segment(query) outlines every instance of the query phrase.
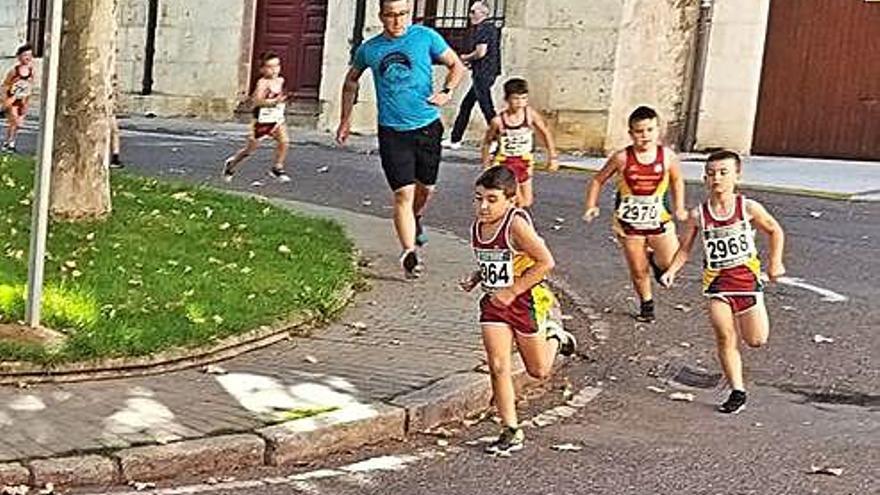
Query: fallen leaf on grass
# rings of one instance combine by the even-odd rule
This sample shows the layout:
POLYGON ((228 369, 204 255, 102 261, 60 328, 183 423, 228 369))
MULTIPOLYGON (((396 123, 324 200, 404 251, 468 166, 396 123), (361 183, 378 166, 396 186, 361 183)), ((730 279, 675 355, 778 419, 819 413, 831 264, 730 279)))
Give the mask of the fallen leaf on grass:
POLYGON ((551 449, 556 451, 563 452, 577 452, 583 450, 584 447, 570 443, 565 443, 563 444, 559 444, 551 446, 551 449))
POLYGON ((811 465, 810 474, 817 474, 828 475, 838 477, 842 475, 845 469, 841 468, 831 467, 825 466, 821 466, 811 465))

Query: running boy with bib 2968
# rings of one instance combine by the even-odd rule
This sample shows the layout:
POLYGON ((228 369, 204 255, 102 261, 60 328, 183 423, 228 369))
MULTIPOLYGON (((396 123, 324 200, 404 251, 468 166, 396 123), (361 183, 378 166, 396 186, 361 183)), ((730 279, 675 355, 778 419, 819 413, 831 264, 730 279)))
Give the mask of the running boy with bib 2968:
POLYGON ((603 169, 594 176, 587 189, 584 219, 589 223, 599 215, 598 198, 604 183, 613 176, 617 175, 617 190, 613 220, 613 230, 620 240, 629 269, 634 288, 640 299, 640 311, 636 318, 642 321, 652 322, 655 317, 649 266, 656 279, 670 263, 679 245, 675 232, 673 213, 678 220, 683 221, 687 218, 684 181, 677 155, 670 149, 658 143, 660 130, 657 113, 652 108, 641 106, 629 116, 629 132, 633 144, 612 154, 603 169), (669 205, 668 196, 671 189, 674 207, 669 205))
POLYGON ((741 360, 738 344, 740 336, 750 347, 759 347, 767 341, 769 334, 769 320, 764 302, 761 275, 761 265, 755 243, 754 225, 770 237, 767 273, 770 279, 774 280, 786 272, 783 263, 784 233, 777 221, 756 201, 747 199, 736 191, 742 168, 740 156, 730 150, 713 153, 708 159, 705 168, 707 197, 700 207, 691 211, 681 245, 668 270, 660 279, 663 284, 670 287, 678 272, 687 261, 688 254, 699 234, 702 240, 704 253, 703 292, 709 299, 709 316, 715 332, 719 360, 732 391, 729 397, 718 409, 723 413, 737 413, 745 407, 746 399, 741 360))

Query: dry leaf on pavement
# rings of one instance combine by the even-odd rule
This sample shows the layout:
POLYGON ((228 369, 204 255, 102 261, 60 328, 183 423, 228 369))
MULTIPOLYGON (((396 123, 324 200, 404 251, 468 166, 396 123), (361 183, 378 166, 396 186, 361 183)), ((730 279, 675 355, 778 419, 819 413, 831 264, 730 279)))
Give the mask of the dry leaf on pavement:
POLYGON ((682 392, 673 392, 668 396, 670 400, 676 401, 689 402, 693 402, 695 398, 694 394, 690 393, 682 392))
POLYGON ((583 450, 584 447, 570 443, 565 443, 563 444, 559 444, 551 446, 551 449, 556 451, 563 452, 577 452, 583 450))
POLYGON ((837 477, 842 475, 845 469, 836 467, 821 466, 811 465, 810 474, 820 474, 833 476, 837 477))

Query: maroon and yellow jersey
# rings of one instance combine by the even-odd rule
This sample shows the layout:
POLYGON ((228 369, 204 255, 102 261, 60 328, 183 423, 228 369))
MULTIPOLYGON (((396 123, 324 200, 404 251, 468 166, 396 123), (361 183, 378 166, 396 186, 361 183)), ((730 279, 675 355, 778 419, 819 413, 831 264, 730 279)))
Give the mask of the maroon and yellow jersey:
POLYGON ((510 231, 513 220, 516 216, 521 216, 531 224, 531 219, 526 211, 516 208, 510 208, 492 238, 483 238, 481 234, 481 221, 474 222, 472 226, 471 243, 480 270, 483 290, 489 292, 513 286, 515 279, 519 277, 536 262, 524 252, 516 250, 512 244, 510 231))
POLYGON ((665 148, 658 145, 655 160, 646 164, 639 162, 633 147, 629 145, 626 149, 626 163, 617 176, 617 191, 614 222, 625 234, 649 235, 663 233, 665 223, 671 220, 668 203, 668 193, 670 181, 669 171, 665 158, 665 148))
POLYGON ((700 206, 700 220, 704 252, 703 291, 705 295, 740 295, 757 294, 763 292, 763 284, 760 277, 761 267, 755 242, 755 235, 746 208, 746 198, 742 195, 736 195, 734 211, 725 218, 721 218, 713 212, 708 200, 700 206))

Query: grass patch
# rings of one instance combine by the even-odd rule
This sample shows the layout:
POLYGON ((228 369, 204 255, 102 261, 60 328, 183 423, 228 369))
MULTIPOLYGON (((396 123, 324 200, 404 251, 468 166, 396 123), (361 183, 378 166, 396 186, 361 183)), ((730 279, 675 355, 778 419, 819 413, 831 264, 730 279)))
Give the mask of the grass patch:
MULTIPOLYGON (((332 310, 342 291, 356 278, 352 245, 340 225, 331 221, 301 216, 263 202, 181 184, 118 174, 112 175, 113 213, 104 221, 72 224, 52 222, 49 236, 43 311, 43 323, 70 336, 62 348, 51 351, 22 344, 0 342, 0 359, 57 362, 112 357, 141 356, 172 348, 202 345, 306 311, 325 315, 332 310)), ((23 317, 33 178, 33 160, 8 155, 0 157, 0 239, 0 321, 16 321, 23 317)))

